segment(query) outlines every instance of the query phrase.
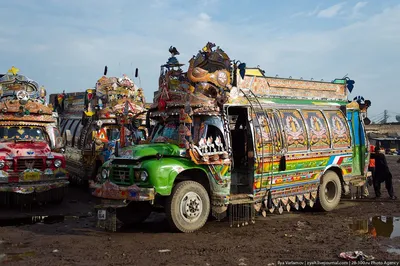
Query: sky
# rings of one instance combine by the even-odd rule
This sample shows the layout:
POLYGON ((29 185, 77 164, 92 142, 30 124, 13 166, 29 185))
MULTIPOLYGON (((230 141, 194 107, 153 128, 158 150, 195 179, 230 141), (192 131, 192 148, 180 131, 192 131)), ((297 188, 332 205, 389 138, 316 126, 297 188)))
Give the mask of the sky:
POLYGON ((176 47, 180 53, 177 59, 187 67, 189 59, 209 41, 216 43, 232 58, 246 63, 248 67, 261 67, 267 76, 288 77, 329 81, 347 76, 355 80, 355 87, 348 99, 361 96, 372 101, 368 116, 374 120, 381 117, 384 110, 389 110, 389 121, 394 121, 395 115, 400 115, 400 89, 397 81, 400 74, 400 2, 396 0, 375 1, 289 0, 284 1, 262 0, 204 0, 200 1, 156 0, 12 0, 0 4, 0 72, 5 72, 12 66, 19 68, 20 72, 44 85, 49 95, 53 93, 82 91, 93 86, 103 74, 104 66, 108 66, 108 76, 132 75, 138 67, 140 79, 133 79, 144 90, 147 101, 152 101, 153 92, 157 90, 160 65, 164 64, 170 55, 168 50, 171 45, 176 47))

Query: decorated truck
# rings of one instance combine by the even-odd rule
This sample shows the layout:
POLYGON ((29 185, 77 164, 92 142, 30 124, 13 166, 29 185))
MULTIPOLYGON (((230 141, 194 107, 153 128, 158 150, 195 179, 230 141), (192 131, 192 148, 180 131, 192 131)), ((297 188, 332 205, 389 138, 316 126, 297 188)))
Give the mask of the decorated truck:
POLYGON ((316 206, 325 211, 336 209, 343 193, 348 194, 352 186, 363 186, 366 180, 369 155, 367 140, 365 136, 364 121, 370 102, 347 101, 347 85, 355 82, 347 78, 327 82, 266 76, 261 68, 247 68, 245 63, 233 60, 219 47, 209 43, 190 60, 187 72, 183 71, 176 57, 178 53, 175 47, 170 49, 172 55, 166 64, 162 65, 159 86, 148 114, 158 122, 146 144, 128 147, 119 151, 117 155, 102 166, 100 181, 91 185, 93 195, 103 199, 103 203, 97 206, 99 225, 115 230, 116 219, 126 224, 132 224, 145 220, 154 207, 163 207, 172 228, 182 232, 192 232, 201 228, 211 214, 218 219, 229 217, 231 226, 245 225, 254 222, 255 213, 263 214, 316 206))
POLYGON ((107 66, 103 75, 96 83, 95 88, 88 89, 83 92, 77 92, 57 94, 50 95, 50 98, 53 103, 55 110, 59 115, 61 132, 67 141, 66 146, 66 153, 67 167, 73 183, 85 183, 96 178, 97 172, 101 165, 111 157, 114 152, 115 144, 115 140, 120 140, 119 145, 121 147, 136 144, 147 137, 147 130, 145 125, 146 117, 145 101, 143 90, 137 87, 135 83, 126 75, 120 78, 114 77, 107 77, 107 66))
POLYGON ((56 202, 61 202, 68 188, 69 183, 66 169, 66 162, 63 154, 64 142, 58 128, 56 115, 51 105, 46 104, 46 90, 36 82, 23 75, 18 74, 18 68, 12 67, 9 72, 0 76, 0 205, 30 204, 35 201, 56 202))

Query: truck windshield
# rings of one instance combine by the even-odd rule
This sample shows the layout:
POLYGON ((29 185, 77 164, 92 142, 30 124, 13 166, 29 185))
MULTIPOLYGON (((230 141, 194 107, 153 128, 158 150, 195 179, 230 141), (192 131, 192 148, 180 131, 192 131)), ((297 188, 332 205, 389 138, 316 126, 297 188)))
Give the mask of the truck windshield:
POLYGON ((40 127, 18 126, 0 126, 0 141, 14 140, 19 141, 45 141, 45 135, 43 131, 40 127))
POLYGON ((154 143, 159 142, 164 142, 168 140, 171 140, 178 141, 179 136, 178 133, 179 123, 176 121, 170 121, 164 124, 160 123, 156 126, 154 133, 155 132, 151 141, 152 142, 154 143))

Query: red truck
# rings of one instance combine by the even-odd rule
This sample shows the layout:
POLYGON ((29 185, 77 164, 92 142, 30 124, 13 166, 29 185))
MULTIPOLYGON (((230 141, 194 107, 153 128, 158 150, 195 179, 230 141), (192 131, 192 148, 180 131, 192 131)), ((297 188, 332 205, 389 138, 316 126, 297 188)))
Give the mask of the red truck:
POLYGON ((45 100, 46 91, 43 87, 39 87, 38 83, 22 75, 17 74, 18 70, 13 66, 7 74, 0 75, 0 205, 29 204, 36 201, 45 202, 55 202, 60 203, 63 199, 69 184, 65 158, 63 154, 65 144, 58 127, 57 117, 51 105, 47 105, 45 100))

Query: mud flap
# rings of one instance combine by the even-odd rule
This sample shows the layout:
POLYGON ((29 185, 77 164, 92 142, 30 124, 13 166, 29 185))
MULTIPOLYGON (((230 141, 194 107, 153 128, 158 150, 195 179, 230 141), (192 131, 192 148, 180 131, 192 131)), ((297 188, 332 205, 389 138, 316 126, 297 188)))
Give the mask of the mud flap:
POLYGON ((100 204, 95 206, 96 220, 97 220, 96 225, 97 228, 100 228, 107 231, 116 232, 117 230, 117 220, 116 216, 117 208, 119 208, 127 206, 127 202, 123 201, 107 200, 102 200, 100 204))
POLYGON ((99 228, 103 229, 107 231, 116 232, 117 230, 116 208, 112 207, 107 207, 109 208, 96 208, 97 218, 97 220, 96 227, 99 228))
POLYGON ((255 223, 255 213, 254 202, 248 202, 244 203, 234 203, 229 205, 229 221, 230 227, 239 227, 244 226, 255 223))

